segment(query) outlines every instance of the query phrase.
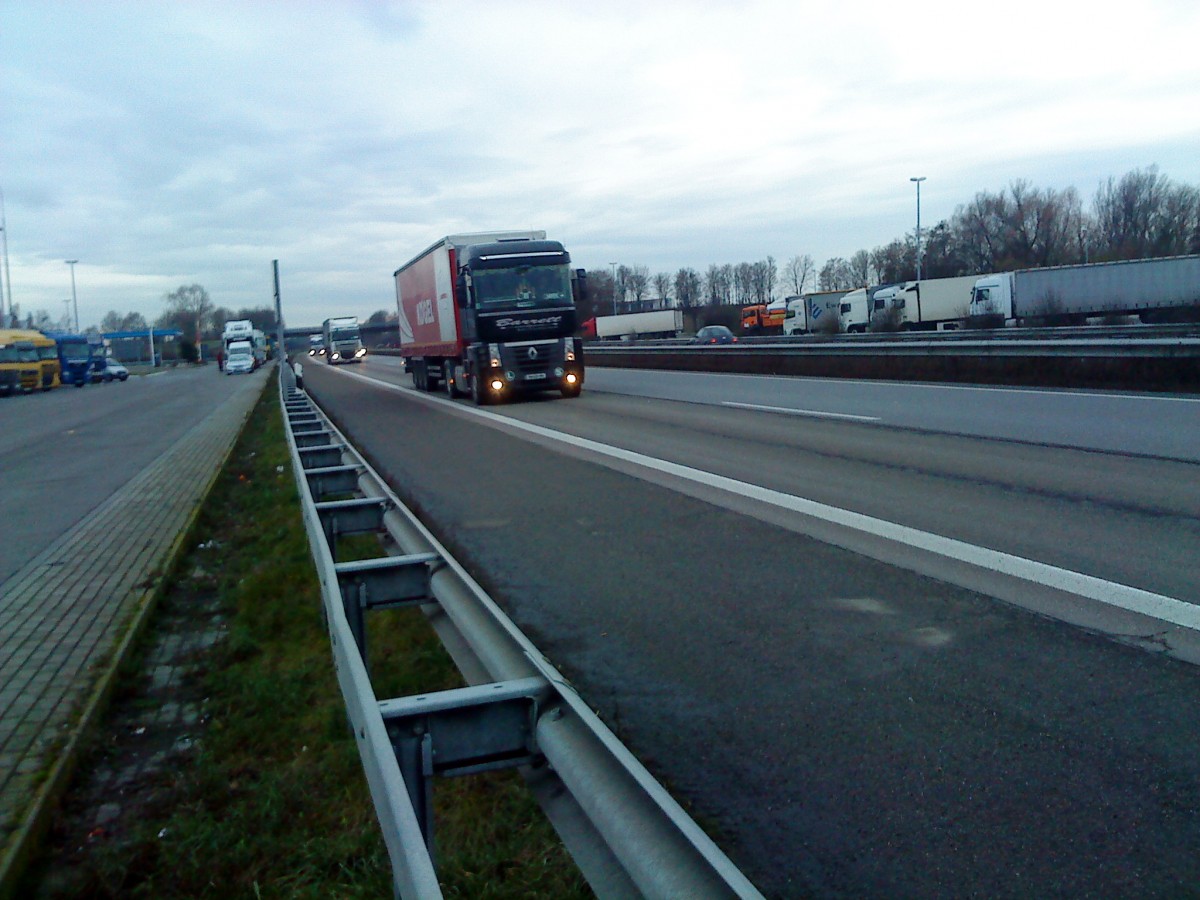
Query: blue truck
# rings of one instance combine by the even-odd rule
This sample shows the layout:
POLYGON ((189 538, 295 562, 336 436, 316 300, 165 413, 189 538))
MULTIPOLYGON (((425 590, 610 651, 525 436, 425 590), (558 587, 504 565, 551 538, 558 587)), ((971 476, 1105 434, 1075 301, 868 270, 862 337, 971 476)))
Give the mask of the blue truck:
POLYGON ((91 383, 98 383, 102 380, 105 364, 105 349, 102 338, 95 334, 78 334, 63 332, 42 332, 56 342, 61 370, 60 378, 63 384, 73 384, 78 387, 91 383))

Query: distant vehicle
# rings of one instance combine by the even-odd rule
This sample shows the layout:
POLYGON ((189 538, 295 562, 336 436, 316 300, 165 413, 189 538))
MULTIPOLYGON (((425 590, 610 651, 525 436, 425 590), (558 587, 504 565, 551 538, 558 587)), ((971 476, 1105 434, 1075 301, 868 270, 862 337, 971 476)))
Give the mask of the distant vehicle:
POLYGON ((255 370, 256 364, 252 343, 248 340, 232 341, 227 347, 224 370, 227 375, 244 373, 249 374, 255 370))
POLYGON ((741 330, 743 334, 756 334, 762 329, 766 314, 766 306, 763 304, 753 304, 742 307, 741 312, 741 330))
POLYGON ((906 282, 878 289, 872 296, 871 327, 877 330, 893 327, 902 330, 951 330, 959 328, 969 316, 973 287, 981 275, 965 276, 906 282))
MULTIPOLYGON (((600 339, 629 341, 638 339, 676 338, 683 330, 682 310, 675 308, 671 309, 606 316, 601 316, 589 321, 594 323, 594 336, 600 339)), ((587 333, 586 326, 583 333, 587 333)))
POLYGON ((1170 321, 1200 314, 1200 255, 1183 256, 1021 270, 981 277, 974 284, 970 307, 972 319, 981 323, 1013 325, 1031 319, 1054 323, 1084 324, 1089 317, 1136 315, 1144 322, 1170 321))
POLYGON ((129 372, 128 368, 116 359, 109 357, 104 362, 104 368, 102 376, 104 382, 108 383, 117 380, 123 382, 127 380, 129 376, 129 372))
POLYGON ((60 379, 63 384, 73 384, 78 387, 91 383, 97 383, 101 380, 105 349, 101 338, 97 335, 78 334, 62 332, 45 332, 46 336, 54 340, 61 369, 60 379))
POLYGON ((354 316, 329 318, 324 321, 322 338, 327 360, 330 364, 353 363, 361 362, 367 353, 362 343, 358 319, 354 316))
POLYGON ((785 298, 778 300, 774 300, 766 305, 761 316, 761 327, 764 332, 776 334, 781 333, 782 326, 787 313, 787 302, 785 298))
POLYGON ((308 352, 310 356, 325 356, 324 337, 320 334, 314 334, 309 336, 309 347, 308 352))
POLYGON ((418 390, 434 390, 441 384, 451 398, 467 391, 479 406, 532 391, 557 391, 564 397, 578 397, 584 381, 583 346, 576 338, 576 294, 583 294, 583 277, 570 269, 570 256, 560 242, 546 240, 544 231, 510 231, 446 236, 394 271, 401 352, 418 390))
POLYGON ((837 329, 832 325, 838 318, 839 304, 847 292, 843 290, 813 292, 801 295, 792 295, 785 298, 786 310, 782 325, 783 334, 791 335, 809 332, 832 331, 837 329))
POLYGON ((714 345, 731 344, 737 342, 737 338, 728 327, 721 325, 709 325, 701 328, 691 342, 693 344, 714 345))
POLYGON ((35 390, 42 384, 42 371, 38 350, 32 339, 36 331, 0 329, 0 391, 7 393, 27 392, 35 390))

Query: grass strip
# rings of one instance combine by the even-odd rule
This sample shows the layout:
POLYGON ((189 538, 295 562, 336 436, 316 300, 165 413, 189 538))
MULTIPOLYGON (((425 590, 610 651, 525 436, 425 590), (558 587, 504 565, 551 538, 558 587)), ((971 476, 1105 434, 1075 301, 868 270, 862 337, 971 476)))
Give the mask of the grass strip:
MULTIPOLYGON (((100 774, 116 772, 132 758, 129 742, 146 730, 132 725, 156 711, 150 688, 162 670, 148 650, 124 675, 110 715, 96 736, 39 867, 30 875, 25 897, 386 897, 392 894, 390 867, 334 674, 328 639, 321 620, 319 588, 305 536, 276 389, 269 384, 206 504, 155 616, 172 617, 171 629, 211 630, 216 622, 222 635, 191 660, 173 703, 194 699, 204 713, 180 752, 168 752, 135 781, 126 781, 108 804, 100 774), (96 805, 120 808, 96 827, 96 805)), ((591 892, 515 771, 438 781, 435 791, 439 878, 447 898, 590 897, 591 892)), ((419 610, 396 610, 372 616, 369 627, 373 671, 382 675, 392 696, 456 687, 462 680, 419 610)), ((152 642, 157 624, 152 622, 145 639, 152 642)))

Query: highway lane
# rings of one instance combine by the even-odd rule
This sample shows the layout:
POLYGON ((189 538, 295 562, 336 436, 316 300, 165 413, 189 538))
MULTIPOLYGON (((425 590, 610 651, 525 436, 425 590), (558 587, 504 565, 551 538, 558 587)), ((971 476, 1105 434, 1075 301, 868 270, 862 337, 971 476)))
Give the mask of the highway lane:
POLYGON ((748 376, 593 367, 587 371, 588 390, 709 404, 742 405, 789 414, 825 415, 922 430, 1128 454, 1149 455, 1194 462, 1200 461, 1200 397, 1193 395, 1135 394, 1105 391, 1083 391, 834 379, 748 376))
POLYGON ((0 522, 4 522, 4 539, 0 541, 0 584, 65 532, 76 525, 232 394, 247 387, 247 379, 219 374, 215 366, 166 370, 152 375, 131 377, 127 382, 95 385, 6 398, 0 405, 0 522))
POLYGON ((1057 564, 1195 601, 1200 509, 1194 464, 892 428, 850 420, 824 420, 586 390, 579 400, 514 403, 481 420, 470 406, 366 387, 351 372, 403 383, 396 360, 378 358, 351 371, 305 368, 311 392, 346 425, 391 480, 654 771, 721 832, 723 845, 768 895, 1011 896, 1131 892, 1168 895, 1200 882, 1200 766, 1197 668, 1001 603, 950 566, 942 579, 816 538, 804 517, 723 491, 688 487, 683 478, 518 429, 528 424, 581 435, 658 458, 970 540, 996 540, 1015 553, 1042 549, 1057 564))
MULTIPOLYGON (((494 413, 838 508, 1127 586, 1199 603, 1196 559, 1200 554, 1200 469, 1195 464, 1114 451, 1096 452, 1015 440, 988 440, 945 432, 889 427, 889 422, 771 414, 754 407, 769 405, 784 379, 764 378, 757 394, 753 377, 698 375, 679 375, 677 392, 692 395, 706 391, 722 399, 737 391, 746 404, 670 402, 642 398, 632 386, 622 393, 589 390, 586 397, 564 404, 543 400, 491 408, 494 413)), ((1138 418, 1164 417, 1146 430, 1167 433, 1178 418, 1178 409, 1147 396, 1151 413, 1138 413, 1138 418)), ((408 384, 397 359, 379 357, 363 370, 397 384, 408 384)), ((923 394, 911 394, 916 407, 894 415, 912 421, 924 413, 923 394)), ((1014 392, 1009 402, 1044 403, 1038 392, 1014 392)), ((968 392, 958 401, 971 417, 975 412, 968 392)), ((748 510, 775 522, 775 509, 748 510)), ((1127 404, 1138 398, 1113 398, 1099 397, 1127 404)), ((1025 418, 1019 410, 1006 422, 1025 418)), ((839 411, 862 410, 848 403, 839 411)), ((964 585, 981 590, 982 581, 964 585)))

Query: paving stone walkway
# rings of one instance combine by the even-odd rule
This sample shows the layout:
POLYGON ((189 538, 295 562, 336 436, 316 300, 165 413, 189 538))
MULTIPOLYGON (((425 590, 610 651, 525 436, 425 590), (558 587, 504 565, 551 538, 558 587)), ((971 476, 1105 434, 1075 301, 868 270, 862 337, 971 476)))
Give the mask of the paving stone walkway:
POLYGON ((66 533, 0 587, 0 898, 9 891, 58 792, 64 788, 72 766, 76 739, 82 725, 99 711, 114 668, 151 603, 160 578, 173 557, 273 369, 273 365, 247 378, 237 391, 153 463, 106 500, 93 515, 66 533))

